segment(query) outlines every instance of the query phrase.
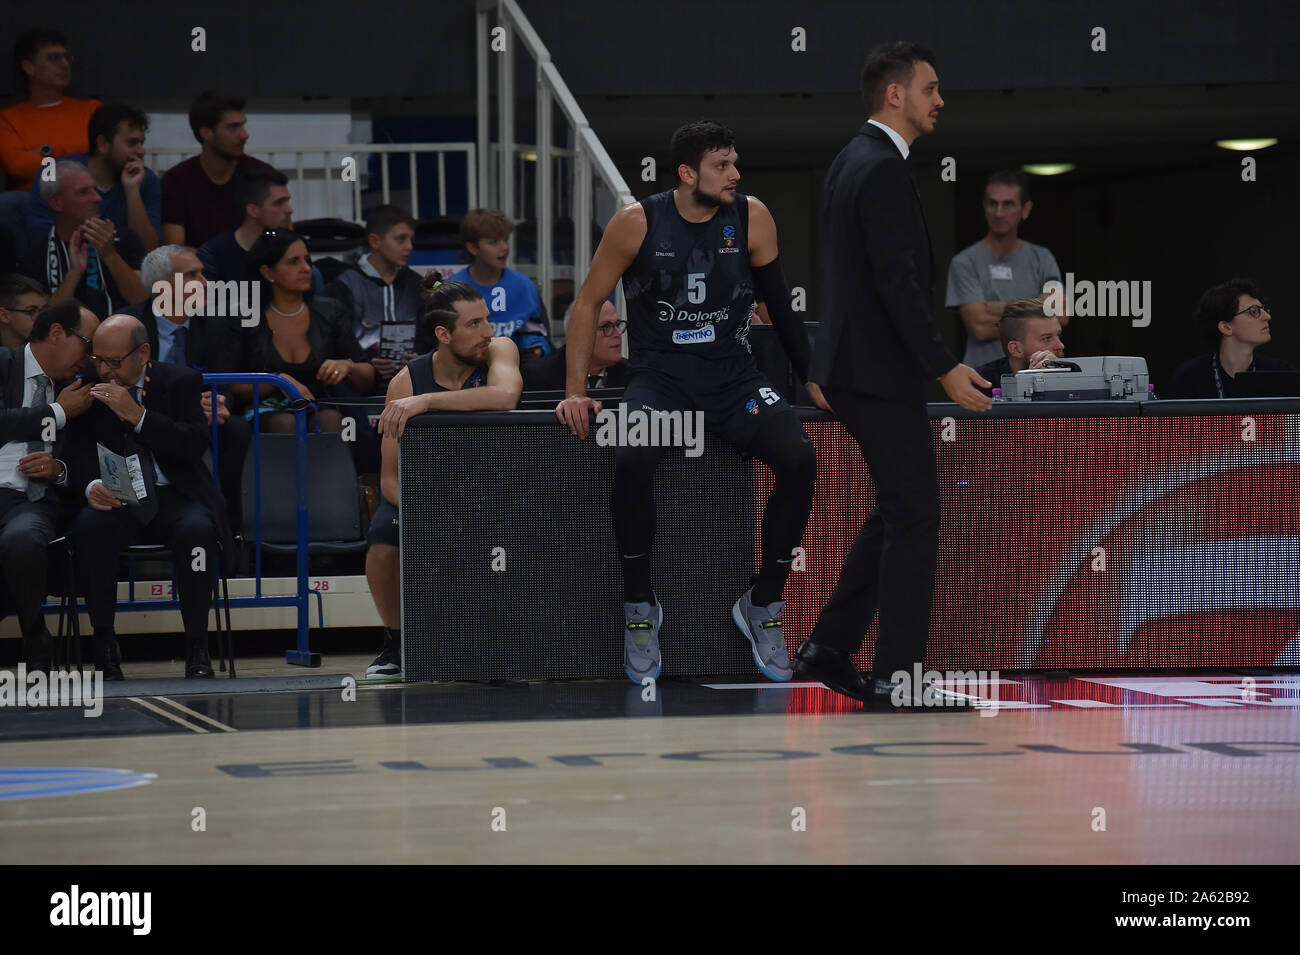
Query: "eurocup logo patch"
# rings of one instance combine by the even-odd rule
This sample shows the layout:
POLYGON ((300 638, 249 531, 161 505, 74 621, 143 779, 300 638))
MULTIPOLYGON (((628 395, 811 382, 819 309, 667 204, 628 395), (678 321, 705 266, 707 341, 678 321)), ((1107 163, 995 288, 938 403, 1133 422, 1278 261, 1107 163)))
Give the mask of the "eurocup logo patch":
POLYGON ((739 251, 735 246, 735 237, 736 231, 734 225, 725 225, 722 229, 722 233, 724 241, 723 247, 718 250, 721 252, 735 252, 739 251))
POLYGON ((758 402, 757 399, 751 398, 746 403, 745 407, 748 412, 755 415, 759 414, 758 402))

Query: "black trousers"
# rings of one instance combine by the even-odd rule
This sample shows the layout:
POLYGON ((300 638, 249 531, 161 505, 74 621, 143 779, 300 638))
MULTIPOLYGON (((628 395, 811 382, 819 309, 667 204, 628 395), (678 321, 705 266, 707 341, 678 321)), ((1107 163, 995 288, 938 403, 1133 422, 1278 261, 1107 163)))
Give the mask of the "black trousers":
POLYGON ((208 620, 218 563, 218 534, 212 517, 200 503, 180 495, 171 485, 157 487, 159 511, 147 526, 139 523, 127 507, 101 512, 88 506, 79 513, 72 530, 76 555, 78 582, 84 594, 91 623, 98 638, 114 627, 117 596, 119 553, 124 548, 140 542, 170 546, 187 642, 207 644, 208 620), (196 559, 195 548, 202 548, 201 560, 196 559))
POLYGON ((242 523, 242 500, 241 496, 242 474, 245 459, 252 437, 252 423, 239 415, 232 414, 225 423, 218 426, 218 467, 220 486, 227 504, 227 510, 232 529, 238 531, 242 523))
POLYGON ((826 389, 825 395, 866 460, 877 491, 877 505, 854 540, 834 590, 811 635, 812 641, 855 653, 878 610, 880 626, 873 667, 875 679, 888 680, 897 669, 910 672, 914 663, 923 662, 930 621, 940 520, 938 488, 932 434, 924 403, 893 401, 846 391, 826 389))
POLYGON ((41 609, 47 590, 47 543, 59 536, 62 516, 53 489, 48 492, 47 500, 30 502, 24 492, 0 487, 0 578, 5 592, 0 597, 0 616, 11 607, 16 611, 24 637, 38 637, 46 632, 43 613, 41 609))

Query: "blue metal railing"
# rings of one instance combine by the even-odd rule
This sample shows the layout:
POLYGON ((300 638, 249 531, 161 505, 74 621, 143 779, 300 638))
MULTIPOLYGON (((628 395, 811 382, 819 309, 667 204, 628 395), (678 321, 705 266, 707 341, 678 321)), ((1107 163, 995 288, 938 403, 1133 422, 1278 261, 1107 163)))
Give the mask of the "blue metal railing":
MULTIPOLYGON (((286 651, 286 663, 318 668, 321 664, 320 655, 311 651, 309 644, 309 616, 310 598, 313 594, 317 597, 319 621, 323 627, 323 599, 320 591, 308 589, 309 534, 307 468, 307 413, 317 408, 313 402, 306 399, 292 382, 278 375, 261 373, 215 373, 203 375, 213 406, 211 448, 212 470, 219 483, 218 401, 217 388, 229 385, 269 385, 289 396, 289 410, 295 417, 296 570, 297 576, 295 594, 279 596, 262 594, 262 558, 260 413, 253 414, 253 437, 250 451, 253 455, 255 596, 229 598, 230 607, 293 607, 297 608, 296 649, 286 651)), ((161 600, 136 600, 134 567, 128 569, 128 599, 117 603, 118 611, 175 610, 181 606, 177 598, 161 600)), ((59 609, 58 605, 46 605, 44 609, 52 612, 59 609)), ((73 609, 80 614, 84 608, 79 602, 73 609)), ((230 555, 232 567, 236 555, 230 555)), ((319 433, 318 418, 315 433, 319 433)))

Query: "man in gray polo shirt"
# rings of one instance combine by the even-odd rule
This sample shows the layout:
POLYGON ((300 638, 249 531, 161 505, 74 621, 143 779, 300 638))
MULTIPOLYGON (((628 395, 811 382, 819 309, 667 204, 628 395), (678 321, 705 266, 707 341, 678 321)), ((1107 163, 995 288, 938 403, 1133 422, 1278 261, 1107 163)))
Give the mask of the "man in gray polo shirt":
MULTIPOLYGON (((958 309, 968 334, 963 363, 975 368, 1003 357, 997 324, 1007 302, 1039 296, 1047 282, 1061 279, 1060 269, 1052 253, 1045 247, 1021 240, 1018 235, 1019 224, 1027 219, 1032 208, 1026 175, 1015 171, 1003 171, 990 176, 985 188, 983 204, 989 231, 985 237, 954 256, 949 269, 945 306, 958 309)), ((1061 326, 1068 324, 1068 316, 1060 315, 1061 326)))

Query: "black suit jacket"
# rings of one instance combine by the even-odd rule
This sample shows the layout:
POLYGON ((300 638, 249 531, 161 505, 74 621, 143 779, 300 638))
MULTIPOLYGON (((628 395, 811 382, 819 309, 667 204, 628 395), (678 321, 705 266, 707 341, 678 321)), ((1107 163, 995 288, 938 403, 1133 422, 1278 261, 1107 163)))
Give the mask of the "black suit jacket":
MULTIPOLYGON (((31 346, 25 345, 15 349, 0 347, 0 446, 15 441, 41 441, 45 421, 54 415, 51 403, 29 408, 23 408, 25 381, 25 350, 31 346)), ((58 431, 54 444, 53 457, 64 460, 71 472, 71 464, 68 459, 67 440, 74 419, 68 419, 68 425, 58 431)), ((71 501, 71 473, 69 484, 62 488, 55 486, 56 490, 67 495, 71 501)), ((64 384, 51 381, 55 398, 64 384)))
POLYGON ((96 442, 119 454, 126 454, 128 433, 133 435, 135 443, 152 453, 174 490, 184 497, 200 502, 213 518, 225 550, 227 570, 233 565, 235 546, 223 496, 203 456, 210 446, 210 428, 201 409, 202 375, 195 370, 176 365, 151 361, 145 368, 144 420, 139 433, 97 400, 70 430, 68 459, 72 486, 83 499, 86 485, 100 477, 96 442))
POLYGON ((885 131, 867 122, 832 163, 823 188, 823 308, 810 369, 810 378, 819 384, 877 396, 924 401, 927 384, 958 364, 939 334, 931 315, 933 252, 919 196, 901 153, 885 131))
MULTIPOLYGON (((550 355, 522 363, 521 372, 526 390, 562 390, 566 387, 567 365, 567 346, 562 346, 550 355)), ((628 360, 624 359, 607 369, 605 387, 612 388, 622 388, 626 386, 631 374, 631 366, 628 360)))
MULTIPOLYGON (((242 330, 239 319, 231 317, 211 317, 199 315, 190 318, 186 346, 186 355, 190 367, 209 373, 240 371, 242 330)), ((140 320, 148 332, 152 355, 155 360, 161 359, 159 352, 158 318, 153 312, 153 297, 143 303, 120 309, 118 313, 131 315, 140 320)))

